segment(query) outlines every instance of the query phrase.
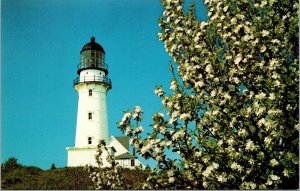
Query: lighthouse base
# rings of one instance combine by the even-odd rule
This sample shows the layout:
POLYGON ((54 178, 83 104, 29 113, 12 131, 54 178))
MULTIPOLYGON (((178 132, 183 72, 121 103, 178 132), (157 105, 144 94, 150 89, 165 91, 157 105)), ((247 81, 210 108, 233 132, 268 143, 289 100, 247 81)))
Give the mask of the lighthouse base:
MULTIPOLYGON (((97 147, 81 147, 83 148, 75 147, 67 147, 68 157, 68 161, 67 166, 69 167, 86 166, 97 166, 96 160, 95 157, 97 153, 97 147)), ((103 150, 103 152, 101 156, 103 165, 101 166, 104 167, 110 167, 111 165, 107 160, 108 152, 105 150, 103 150)), ((109 149, 109 151, 111 150, 113 149, 109 149)))

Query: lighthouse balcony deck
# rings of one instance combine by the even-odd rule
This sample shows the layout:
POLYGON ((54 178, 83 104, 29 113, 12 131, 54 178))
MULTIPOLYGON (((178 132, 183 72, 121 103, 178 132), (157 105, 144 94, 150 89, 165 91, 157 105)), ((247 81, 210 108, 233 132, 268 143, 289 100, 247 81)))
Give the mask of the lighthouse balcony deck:
POLYGON ((93 75, 95 76, 83 77, 77 77, 77 78, 73 80, 73 86, 77 85, 81 83, 103 83, 107 85, 111 88, 112 84, 111 81, 112 80, 106 77, 100 76, 93 75))

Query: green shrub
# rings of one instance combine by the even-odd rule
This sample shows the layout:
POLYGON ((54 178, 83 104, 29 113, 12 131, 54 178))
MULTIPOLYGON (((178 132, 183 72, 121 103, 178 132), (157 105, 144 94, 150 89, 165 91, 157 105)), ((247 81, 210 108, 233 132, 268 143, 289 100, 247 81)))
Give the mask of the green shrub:
POLYGON ((1 164, 1 171, 3 172, 7 172, 12 170, 18 168, 22 167, 22 165, 18 163, 16 158, 12 157, 8 159, 5 163, 1 164))

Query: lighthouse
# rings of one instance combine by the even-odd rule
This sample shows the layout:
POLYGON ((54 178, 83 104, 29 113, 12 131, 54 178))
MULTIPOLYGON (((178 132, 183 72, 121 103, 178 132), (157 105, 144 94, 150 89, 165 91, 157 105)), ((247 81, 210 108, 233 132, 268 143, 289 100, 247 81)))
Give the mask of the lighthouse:
POLYGON ((84 45, 80 52, 80 62, 77 67, 77 76, 73 83, 73 88, 77 91, 78 95, 77 124, 76 122, 75 144, 74 147, 67 147, 68 162, 67 166, 97 166, 95 156, 97 153, 97 145, 100 140, 105 140, 107 145, 107 149, 102 150, 102 159, 103 167, 112 166, 106 159, 109 154, 114 155, 116 163, 122 167, 127 168, 145 167, 137 158, 134 153, 130 154, 129 140, 127 136, 116 137, 109 135, 107 105, 106 100, 108 91, 112 88, 111 81, 108 77, 108 67, 105 62, 105 52, 102 46, 96 42, 94 37, 91 37, 90 42, 84 45))
POLYGON ((107 106, 106 102, 107 92, 112 88, 111 81, 108 77, 108 68, 105 62, 105 52, 102 46, 96 42, 94 37, 91 37, 90 42, 84 45, 80 53, 80 62, 77 67, 77 77, 73 82, 73 87, 78 93, 78 104, 77 117, 75 141, 75 147, 67 147, 68 155, 68 166, 74 166, 95 165, 96 163, 95 159, 96 149, 99 140, 105 140, 107 144, 109 144, 108 123, 107 106))

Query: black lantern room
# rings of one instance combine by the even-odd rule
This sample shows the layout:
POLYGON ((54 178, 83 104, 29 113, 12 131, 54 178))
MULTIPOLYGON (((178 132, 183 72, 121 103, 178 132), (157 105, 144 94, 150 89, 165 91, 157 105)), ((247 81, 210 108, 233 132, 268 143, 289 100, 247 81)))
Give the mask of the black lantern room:
POLYGON ((104 59, 105 57, 105 52, 102 46, 99 44, 95 42, 95 37, 91 37, 91 41, 83 46, 83 47, 80 53, 81 55, 81 61, 78 67, 77 73, 80 74, 81 71, 87 69, 99 69, 103 71, 107 74, 108 73, 107 66, 104 59))

